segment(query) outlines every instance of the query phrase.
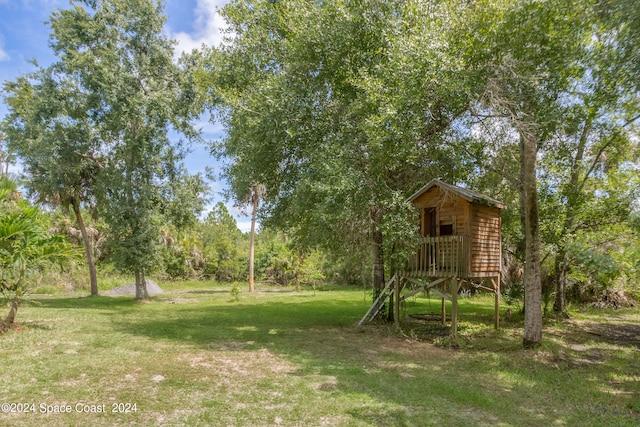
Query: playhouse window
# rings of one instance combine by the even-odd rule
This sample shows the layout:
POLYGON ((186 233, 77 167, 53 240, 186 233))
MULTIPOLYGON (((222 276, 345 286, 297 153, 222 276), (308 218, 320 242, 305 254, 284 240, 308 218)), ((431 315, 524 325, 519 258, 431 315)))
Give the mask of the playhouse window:
POLYGON ((441 224, 440 227, 440 236, 444 236, 453 235, 453 224, 441 224))

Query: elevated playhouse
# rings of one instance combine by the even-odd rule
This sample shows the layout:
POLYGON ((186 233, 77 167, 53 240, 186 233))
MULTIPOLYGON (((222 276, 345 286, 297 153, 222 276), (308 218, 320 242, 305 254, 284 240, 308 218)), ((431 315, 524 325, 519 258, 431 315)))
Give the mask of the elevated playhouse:
POLYGON ((443 322, 446 318, 445 300, 451 300, 451 320, 452 332, 455 336, 457 329, 457 295, 461 286, 466 285, 495 293, 495 327, 499 327, 499 311, 500 277, 502 266, 501 227, 501 209, 505 208, 504 203, 474 191, 456 186, 434 179, 411 196, 408 200, 420 210, 420 230, 422 241, 408 261, 406 270, 398 273, 387 283, 384 289, 359 324, 374 319, 392 295, 397 294, 400 298, 394 298, 396 305, 394 312, 398 317, 400 303, 407 298, 420 292, 428 290, 442 298, 442 310, 443 322))

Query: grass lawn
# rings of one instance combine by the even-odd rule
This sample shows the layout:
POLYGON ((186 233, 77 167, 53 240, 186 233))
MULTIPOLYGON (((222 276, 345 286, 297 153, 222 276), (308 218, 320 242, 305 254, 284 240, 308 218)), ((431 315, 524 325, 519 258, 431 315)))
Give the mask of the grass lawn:
MULTIPOLYGON (((569 322, 545 325, 544 345, 536 350, 521 350, 522 322, 517 314, 498 331, 492 330, 492 299, 486 298, 463 299, 460 305, 460 345, 452 347, 437 321, 406 320, 401 334, 386 325, 355 326, 370 304, 360 288, 272 292, 265 288, 252 295, 244 290, 235 301, 229 285, 161 285, 167 292, 142 305, 127 297, 33 296, 38 304, 23 304, 18 313, 19 328, 0 337, 0 401, 3 405, 0 425, 21 426, 119 425, 268 426, 640 426, 640 312, 636 310, 604 311, 574 311, 569 322)), ((438 313, 440 302, 420 297, 407 302, 406 313, 438 313)))

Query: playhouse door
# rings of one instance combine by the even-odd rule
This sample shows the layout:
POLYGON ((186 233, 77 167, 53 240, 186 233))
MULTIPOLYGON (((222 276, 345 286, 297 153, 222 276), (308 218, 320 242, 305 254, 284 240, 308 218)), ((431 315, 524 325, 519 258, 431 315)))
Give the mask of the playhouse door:
POLYGON ((436 237, 436 208, 424 208, 422 233, 424 237, 430 236, 431 237, 436 237))
MULTIPOLYGON (((429 272, 434 272, 437 264, 437 244, 433 242, 429 242, 422 245, 420 256, 424 263, 423 268, 429 272)), ((436 237, 437 226, 436 208, 425 208, 423 213, 422 236, 434 238, 436 237)))

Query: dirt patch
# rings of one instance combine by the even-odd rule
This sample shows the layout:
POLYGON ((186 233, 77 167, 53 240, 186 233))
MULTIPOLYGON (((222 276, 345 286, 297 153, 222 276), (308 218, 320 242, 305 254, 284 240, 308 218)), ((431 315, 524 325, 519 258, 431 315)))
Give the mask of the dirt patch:
MULTIPOLYGON (((110 296, 131 295, 136 295, 136 290, 135 283, 131 283, 113 289, 105 294, 110 296)), ((160 294, 164 292, 155 281, 146 279, 147 294, 151 295, 155 295, 160 294)))
POLYGON ((414 314, 403 319, 401 327, 403 335, 412 340, 431 344, 436 343, 449 336, 451 332, 450 321, 450 316, 447 316, 446 323, 442 323, 442 316, 439 314, 414 314))

